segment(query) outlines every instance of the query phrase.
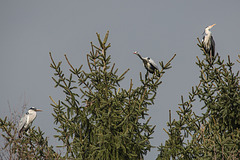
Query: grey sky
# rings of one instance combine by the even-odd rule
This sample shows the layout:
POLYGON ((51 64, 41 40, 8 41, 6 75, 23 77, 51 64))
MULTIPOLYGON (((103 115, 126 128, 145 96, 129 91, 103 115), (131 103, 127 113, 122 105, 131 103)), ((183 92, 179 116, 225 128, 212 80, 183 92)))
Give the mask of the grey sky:
MULTIPOLYGON (((133 79, 134 87, 139 86, 139 72, 145 73, 145 69, 138 57, 132 54, 136 49, 144 57, 149 56, 156 62, 162 61, 166 62, 176 53, 177 55, 172 64, 173 68, 167 71, 163 79, 163 83, 159 89, 154 106, 149 106, 149 113, 152 118, 150 124, 157 125, 154 135, 153 145, 158 146, 168 138, 163 130, 168 120, 168 110, 176 111, 182 95, 186 96, 192 86, 198 84, 199 69, 195 64, 197 56, 204 58, 197 45, 197 37, 202 38, 202 32, 206 26, 216 23, 212 30, 216 45, 216 51, 220 54, 222 59, 226 59, 228 54, 235 63, 239 53, 240 1, 222 1, 216 0, 212 1, 204 0, 195 1, 191 0, 185 1, 146 1, 142 0, 136 1, 105 1, 64 1, 60 0, 46 1, 15 0, 11 1, 0 0, 0 72, 1 76, 0 91, 0 117, 2 118, 8 115, 8 101, 13 109, 21 108, 25 98, 28 106, 40 107, 45 112, 39 113, 34 125, 40 127, 50 139, 50 144, 57 145, 56 141, 52 136, 56 127, 53 123, 51 102, 48 96, 52 96, 55 100, 63 99, 62 90, 54 88, 54 83, 51 78, 53 74, 50 64, 49 52, 51 51, 55 61, 63 61, 64 70, 68 71, 64 57, 65 53, 74 66, 86 65, 86 55, 90 50, 90 42, 97 44, 96 31, 103 36, 108 29, 110 33, 109 41, 113 45, 108 51, 119 70, 120 75, 127 67, 131 69, 122 83, 122 87, 128 87, 130 79, 133 79)), ((156 148, 146 155, 146 159, 155 159, 158 153, 156 148)), ((239 64, 236 64, 235 70, 239 70, 239 64)))

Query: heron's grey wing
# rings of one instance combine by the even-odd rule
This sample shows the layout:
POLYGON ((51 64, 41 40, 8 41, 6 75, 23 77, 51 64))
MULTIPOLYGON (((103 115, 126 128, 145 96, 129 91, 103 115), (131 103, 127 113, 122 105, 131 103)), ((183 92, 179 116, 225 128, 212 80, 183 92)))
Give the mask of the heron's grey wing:
POLYGON ((29 114, 27 122, 29 123, 28 127, 30 127, 31 126, 33 121, 35 120, 36 116, 36 111, 35 113, 29 114))
POLYGON ((202 43, 205 39, 205 36, 203 36, 202 41, 202 43))
POLYGON ((212 43, 211 47, 212 55, 214 58, 215 54, 215 42, 212 36, 211 37, 211 45, 212 43))
POLYGON ((27 116, 25 113, 24 115, 20 120, 18 128, 18 132, 21 132, 24 127, 25 123, 26 125, 27 120, 27 116))
POLYGON ((155 68, 158 70, 159 70, 157 65, 156 64, 152 59, 149 59, 150 64, 155 68))

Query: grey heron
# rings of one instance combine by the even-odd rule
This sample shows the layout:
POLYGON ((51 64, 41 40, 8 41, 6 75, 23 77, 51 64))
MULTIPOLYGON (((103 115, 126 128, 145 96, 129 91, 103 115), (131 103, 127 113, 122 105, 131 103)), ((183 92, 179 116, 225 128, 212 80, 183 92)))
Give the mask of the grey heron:
POLYGON ((37 115, 37 113, 35 112, 42 111, 42 110, 34 108, 36 107, 31 107, 27 112, 21 119, 19 123, 18 130, 19 138, 21 138, 22 133, 27 131, 31 126, 37 115))
POLYGON ((212 24, 214 25, 211 25, 205 28, 204 32, 205 34, 202 40, 203 46, 204 49, 207 54, 209 55, 210 59, 210 63, 212 66, 213 61, 213 58, 215 54, 215 42, 213 38, 212 33, 210 30, 212 27, 216 25, 217 24, 212 24))
MULTIPOLYGON (((159 72, 159 70, 156 64, 151 58, 147 57, 143 57, 136 51, 132 54, 136 54, 143 62, 143 64, 147 71, 147 75, 149 71, 151 73, 153 74, 156 70, 159 72)), ((158 76, 160 76, 159 73, 158 76)))

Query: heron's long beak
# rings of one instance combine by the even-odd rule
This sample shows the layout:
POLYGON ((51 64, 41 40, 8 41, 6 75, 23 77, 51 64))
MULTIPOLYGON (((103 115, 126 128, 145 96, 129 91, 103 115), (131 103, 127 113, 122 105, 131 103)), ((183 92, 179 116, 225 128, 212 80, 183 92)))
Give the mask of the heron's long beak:
POLYGON ((43 110, 37 109, 36 110, 37 112, 41 111, 40 112, 43 110))
POLYGON ((211 28, 217 24, 212 24, 214 25, 209 26, 209 28, 211 28))

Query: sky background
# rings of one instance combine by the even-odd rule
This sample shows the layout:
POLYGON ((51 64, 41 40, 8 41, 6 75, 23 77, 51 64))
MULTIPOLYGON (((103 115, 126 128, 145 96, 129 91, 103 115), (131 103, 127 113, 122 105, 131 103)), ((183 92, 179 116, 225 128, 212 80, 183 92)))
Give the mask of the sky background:
MULTIPOLYGON (((51 52, 55 62, 63 61, 63 70, 67 72, 69 68, 63 54, 66 54, 73 65, 78 68, 82 63, 87 70, 86 55, 91 50, 90 41, 97 45, 96 31, 104 36, 107 30, 111 31, 108 40, 112 45, 106 54, 111 54, 112 60, 119 69, 119 75, 127 69, 130 69, 123 82, 121 87, 128 88, 131 78, 135 87, 139 86, 139 72, 146 73, 142 63, 138 57, 132 53, 136 50, 144 57, 149 56, 156 62, 162 61, 167 62, 176 53, 177 55, 172 63, 173 68, 167 71, 163 78, 163 84, 159 87, 154 106, 149 106, 149 114, 152 118, 149 124, 156 125, 154 137, 150 144, 158 146, 168 138, 163 129, 168 121, 168 110, 172 110, 172 118, 176 117, 181 95, 186 97, 192 86, 198 85, 200 72, 195 63, 197 55, 200 59, 204 58, 197 44, 197 37, 202 38, 202 34, 206 26, 216 23, 212 30, 216 45, 216 51, 220 54, 222 59, 227 59, 227 55, 231 55, 231 60, 235 63, 240 50, 240 8, 240 1, 201 0, 197 1, 190 0, 186 1, 174 0, 170 1, 154 0, 147 1, 143 0, 133 1, 126 0, 118 1, 103 0, 99 1, 79 1, 75 0, 69 1, 58 0, 46 1, 14 0, 8 1, 0 0, 0 72, 1 76, 0 85, 0 117, 9 116, 9 105, 15 111, 21 113, 22 106, 26 103, 28 108, 34 106, 43 110, 38 116, 33 125, 41 127, 49 139, 49 143, 55 146, 60 143, 51 135, 55 134, 52 113, 49 96, 52 96, 54 100, 64 100, 64 94, 60 88, 54 88, 54 83, 51 78, 54 72, 50 67, 49 51, 51 52)), ((147 154, 146 159, 156 159, 158 152, 156 147, 147 154)), ((239 64, 235 64, 234 71, 239 70, 239 64)), ((194 109, 200 113, 200 106, 194 109)))

